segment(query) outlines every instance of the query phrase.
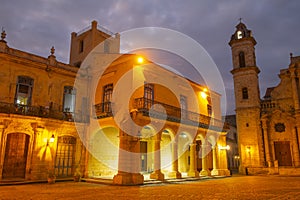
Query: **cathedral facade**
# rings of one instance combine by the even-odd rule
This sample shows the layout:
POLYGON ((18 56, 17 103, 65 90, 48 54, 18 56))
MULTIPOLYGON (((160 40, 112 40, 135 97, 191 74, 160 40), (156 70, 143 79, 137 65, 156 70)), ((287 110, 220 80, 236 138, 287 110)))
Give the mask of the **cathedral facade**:
POLYGON ((152 179, 163 180, 169 178, 195 177, 213 175, 229 176, 226 157, 226 130, 221 119, 220 95, 204 86, 194 82, 165 69, 146 59, 134 54, 120 54, 120 35, 111 33, 93 21, 90 27, 80 32, 71 34, 70 64, 66 64, 56 60, 54 47, 50 51, 50 55, 46 58, 9 47, 6 41, 6 35, 3 31, 0 43, 0 88, 1 92, 0 101, 0 181, 11 180, 45 180, 49 174, 54 174, 58 178, 69 178, 78 173, 84 178, 94 178, 109 177, 117 184, 142 184, 146 176, 152 179), (107 64, 106 60, 113 59, 100 78, 96 76, 97 72, 86 68, 84 74, 80 71, 87 56, 97 46, 97 63, 107 64), (182 93, 176 95, 171 89, 149 81, 152 77, 159 79, 181 80, 189 85, 174 85, 181 88, 182 93), (124 85, 125 89, 116 92, 118 83, 126 73, 130 78, 124 85), (134 88, 135 80, 141 84, 132 91, 129 95, 128 101, 119 101, 126 97, 127 87, 134 88), (127 111, 120 114, 118 102, 125 104, 127 111), (94 94, 88 95, 91 90, 90 83, 95 83, 94 94), (115 121, 118 117, 122 119, 121 125, 115 121), (128 126, 124 128, 128 121, 132 122, 128 126), (92 127, 92 123, 97 124, 97 128, 92 127), (76 80, 83 84, 76 85, 76 80), (126 113, 128 118, 123 119, 126 113))
POLYGON ((236 26, 236 31, 231 37, 230 44, 232 52, 233 69, 231 72, 233 75, 236 105, 236 118, 240 158, 240 172, 246 174, 290 174, 288 175, 300 174, 299 150, 300 136, 300 126, 299 87, 300 57, 290 56, 290 65, 285 69, 280 70, 279 77, 281 82, 275 87, 268 88, 265 93, 264 97, 260 98, 260 93, 258 77, 260 70, 256 63, 255 47, 256 43, 251 31, 247 29, 246 25, 241 22, 236 26))

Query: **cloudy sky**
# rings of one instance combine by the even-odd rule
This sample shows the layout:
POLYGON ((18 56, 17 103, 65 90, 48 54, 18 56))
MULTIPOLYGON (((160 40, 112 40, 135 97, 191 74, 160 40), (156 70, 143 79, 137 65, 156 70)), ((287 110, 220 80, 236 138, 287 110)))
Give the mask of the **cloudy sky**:
POLYGON ((241 17, 243 22, 251 29, 257 42, 256 49, 257 65, 261 68, 260 79, 260 88, 263 95, 266 88, 277 85, 279 80, 277 75, 280 69, 288 66, 290 52, 300 56, 300 0, 255 0, 251 1, 245 0, 206 0, 116 0, 54 0, 50 1, 44 0, 3 0, 0 5, 0 26, 4 27, 7 34, 8 46, 43 56, 48 56, 51 46, 55 46, 57 59, 63 62, 68 62, 69 58, 70 36, 71 32, 77 32, 89 25, 92 20, 97 20, 99 24, 114 32, 121 32, 140 27, 161 27, 175 30, 187 35, 201 44, 213 59, 221 73, 226 86, 228 106, 228 114, 234 113, 233 81, 230 72, 232 68, 230 48, 228 44, 231 35, 235 30, 235 26, 241 17))

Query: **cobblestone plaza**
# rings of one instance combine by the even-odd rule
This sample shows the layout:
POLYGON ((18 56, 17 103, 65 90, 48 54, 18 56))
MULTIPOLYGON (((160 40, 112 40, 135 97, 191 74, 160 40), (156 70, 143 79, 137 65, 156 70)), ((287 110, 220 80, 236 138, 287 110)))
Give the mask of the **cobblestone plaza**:
POLYGON ((157 200, 162 199, 300 199, 300 177, 268 176, 234 176, 227 178, 219 178, 185 182, 181 182, 169 184, 165 183, 157 184, 150 184, 138 186, 118 186, 99 184, 95 184, 83 182, 61 182, 53 184, 33 184, 23 185, 1 186, 0 189, 0 199, 102 199, 153 199, 157 200))

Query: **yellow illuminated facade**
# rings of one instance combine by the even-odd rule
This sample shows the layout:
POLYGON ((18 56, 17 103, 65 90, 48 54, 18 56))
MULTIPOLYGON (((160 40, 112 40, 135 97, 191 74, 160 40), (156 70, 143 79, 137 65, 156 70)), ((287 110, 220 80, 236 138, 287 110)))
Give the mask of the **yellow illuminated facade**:
POLYGON ((161 180, 168 178, 195 177, 211 175, 230 175, 227 167, 226 152, 228 148, 226 142, 226 135, 221 118, 220 95, 196 83, 163 68, 140 56, 129 54, 119 54, 120 34, 113 35, 105 29, 98 26, 94 20, 90 27, 79 33, 72 33, 71 43, 70 64, 65 64, 57 61, 55 55, 55 48, 51 49, 49 57, 45 58, 15 49, 9 47, 6 41, 4 31, 0 43, 0 88, 1 92, 0 105, 0 180, 11 179, 40 180, 46 178, 49 172, 53 172, 57 178, 66 178, 71 177, 78 171, 85 178, 95 178, 108 177, 112 178, 115 184, 141 184, 147 178, 161 180), (106 63, 106 59, 117 54, 117 58, 112 62, 100 78, 94 76, 82 77, 83 81, 97 82, 94 105, 90 105, 86 98, 77 98, 79 89, 74 87, 74 82, 79 68, 90 51, 101 42, 102 61, 106 63), (128 102, 124 100, 131 120, 142 129, 133 128, 125 132, 116 121, 117 117, 124 117, 119 111, 115 102, 129 96, 128 102), (186 82, 193 90, 189 90, 184 84, 176 86, 182 88, 180 94, 174 94, 171 88, 167 87, 162 84, 152 83, 153 78, 157 80, 172 81, 176 83, 186 82), (84 130, 89 128, 89 121, 96 119, 100 128, 79 136, 78 129, 84 130), (119 82, 123 80, 125 75, 129 77, 126 83, 120 86, 135 88, 131 94, 126 94, 125 90, 120 90, 119 82), (88 106, 92 107, 88 113, 83 110, 88 106))

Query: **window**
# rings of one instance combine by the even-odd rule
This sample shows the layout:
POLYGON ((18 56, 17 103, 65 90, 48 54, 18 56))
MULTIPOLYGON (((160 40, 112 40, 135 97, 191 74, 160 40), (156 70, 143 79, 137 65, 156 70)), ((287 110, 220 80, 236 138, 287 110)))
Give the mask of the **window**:
POLYGON ((75 106, 76 90, 71 86, 65 86, 64 88, 63 105, 63 111, 66 112, 74 113, 75 111, 75 106))
POLYGON ((109 46, 109 43, 110 42, 106 41, 104 43, 104 53, 109 53, 109 48, 110 50, 109 46))
POLYGON ((246 88, 242 88, 242 98, 244 99, 248 99, 248 89, 245 87, 246 88))
POLYGON ((145 107, 149 109, 151 109, 149 108, 153 105, 154 97, 154 88, 153 84, 151 84, 145 83, 144 86, 144 91, 145 107))
POLYGON ((79 42, 79 53, 83 52, 84 48, 84 42, 85 41, 81 40, 79 42))
POLYGON ((245 57, 244 52, 240 52, 239 55, 239 62, 240 68, 242 68, 246 66, 245 63, 245 57))
POLYGON ((25 76, 18 76, 17 84, 16 87, 15 100, 15 104, 28 105, 30 105, 31 104, 32 92, 34 80, 32 78, 25 76))
POLYGON ((242 31, 237 31, 237 39, 241 39, 243 36, 242 31))
POLYGON ((111 104, 113 89, 113 84, 108 84, 103 87, 103 101, 102 112, 111 112, 111 104))
POLYGON ((183 119, 187 118, 187 117, 188 111, 187 113, 188 108, 187 101, 187 97, 183 95, 180 95, 180 99, 181 113, 182 118, 185 118, 183 119))
POLYGON ((212 116, 212 106, 208 104, 207 107, 208 116, 212 116))

